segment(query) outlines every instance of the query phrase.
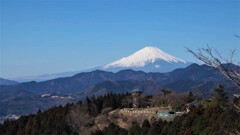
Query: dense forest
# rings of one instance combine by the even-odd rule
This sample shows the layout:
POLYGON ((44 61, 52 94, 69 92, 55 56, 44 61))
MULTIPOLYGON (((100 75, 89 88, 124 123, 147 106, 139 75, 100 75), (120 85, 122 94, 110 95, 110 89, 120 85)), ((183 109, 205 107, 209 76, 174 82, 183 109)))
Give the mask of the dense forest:
MULTIPOLYGON (((90 99, 91 98, 86 98, 86 100, 82 103, 81 101, 75 104, 67 104, 67 105, 63 107, 63 106, 54 107, 43 112, 40 110, 35 114, 20 117, 18 120, 9 120, 5 121, 3 125, 0 124, 0 135, 57 135, 61 134, 63 135, 74 134, 78 134, 77 130, 75 129, 73 125, 68 122, 69 117, 72 113, 70 112, 73 110, 80 110, 77 115, 79 115, 76 117, 81 117, 83 118, 87 116, 93 117, 100 113, 102 109, 110 107, 113 109, 121 107, 121 101, 125 97, 130 96, 130 94, 129 93, 123 94, 115 94, 109 93, 103 96, 99 96, 98 98, 93 97, 90 99)), ((88 127, 92 126, 91 119, 86 120, 88 121, 83 121, 84 126, 88 127)))
MULTIPOLYGON (((117 94, 109 93, 105 95, 97 97, 86 98, 86 100, 74 104, 70 103, 64 106, 53 107, 43 112, 40 110, 35 114, 20 117, 18 120, 8 120, 1 124, 0 125, 0 134, 3 135, 79 135, 77 134, 84 135, 88 134, 97 135, 113 135, 111 134, 120 135, 201 135, 218 135, 231 134, 240 130, 240 115, 230 103, 222 87, 215 89, 216 94, 210 99, 202 100, 196 105, 191 107, 189 113, 177 117, 172 121, 169 122, 158 119, 145 120, 141 123, 134 121, 128 125, 130 125, 128 129, 120 127, 119 125, 110 121, 104 129, 92 128, 96 126, 95 119, 97 116, 106 114, 112 110, 128 107, 131 107, 131 93, 117 94)), ((147 96, 143 97, 142 100, 144 102, 143 107, 152 104, 170 102, 167 97, 168 95, 162 94, 163 95, 147 96)), ((183 102, 175 99, 178 103, 184 104, 195 99, 191 92, 183 96, 180 94, 174 94, 178 97, 183 97, 183 102)), ((181 105, 175 105, 176 110, 181 105)), ((169 98, 173 98, 170 93, 169 93, 169 98)))

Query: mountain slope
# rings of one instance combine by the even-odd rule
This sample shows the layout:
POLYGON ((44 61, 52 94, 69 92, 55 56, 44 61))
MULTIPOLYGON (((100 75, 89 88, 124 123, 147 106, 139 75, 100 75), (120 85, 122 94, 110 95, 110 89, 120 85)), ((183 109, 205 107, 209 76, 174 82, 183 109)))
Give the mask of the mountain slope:
POLYGON ((168 72, 173 70, 177 68, 181 68, 185 67, 190 64, 189 63, 181 59, 171 55, 163 51, 156 47, 146 47, 142 49, 127 57, 121 58, 121 59, 109 64, 104 65, 101 69, 108 71, 115 71, 113 72, 119 71, 124 69, 128 69, 139 70, 147 72, 168 72))
POLYGON ((14 81, 1 78, 0 79, 0 85, 11 85, 19 83, 15 81, 14 81))
MULTIPOLYGON (((209 96, 214 93, 213 89, 217 87, 218 84, 223 84, 226 90, 229 94, 236 93, 237 89, 234 89, 233 85, 225 79, 226 78, 215 69, 211 67, 204 65, 193 64, 185 68, 177 69, 171 72, 165 73, 148 73, 141 71, 127 70, 123 70, 116 73, 97 70, 96 71, 80 73, 75 75, 71 77, 67 77, 55 79, 50 80, 42 82, 29 82, 18 84, 19 85, 0 86, 0 111, 1 109, 3 114, 5 112, 12 113, 10 112, 16 109, 10 109, 15 107, 21 103, 26 103, 25 106, 30 110, 32 110, 28 108, 37 108, 37 104, 33 107, 30 100, 34 100, 34 98, 29 98, 25 99, 24 96, 40 98, 42 94, 49 93, 55 95, 69 95, 75 98, 75 101, 85 98, 87 96, 97 95, 101 95, 105 93, 110 91, 115 93, 130 92, 132 89, 137 88, 143 89, 145 93, 149 94, 153 94, 157 92, 162 89, 169 89, 173 90, 177 92, 184 92, 191 91, 203 97, 209 96), (11 103, 11 105, 6 105, 6 103, 11 103)), ((47 99, 39 99, 39 105, 45 104, 47 99)), ((52 103, 45 106, 50 106, 54 104, 52 103)), ((24 115, 24 112, 20 113, 24 115)))
POLYGON ((215 82, 227 81, 218 71, 213 68, 203 65, 201 66, 196 64, 192 64, 186 68, 178 69, 168 73, 146 73, 141 71, 127 70, 120 71, 116 73, 97 70, 96 71, 79 73, 71 77, 67 77, 54 79, 42 82, 29 82, 23 83, 13 86, 4 87, 0 87, 0 92, 7 92, 23 90, 35 93, 48 93, 69 94, 80 93, 90 89, 96 85, 103 82, 108 81, 150 81, 160 83, 162 86, 171 83, 181 80, 204 81, 217 81, 215 82))

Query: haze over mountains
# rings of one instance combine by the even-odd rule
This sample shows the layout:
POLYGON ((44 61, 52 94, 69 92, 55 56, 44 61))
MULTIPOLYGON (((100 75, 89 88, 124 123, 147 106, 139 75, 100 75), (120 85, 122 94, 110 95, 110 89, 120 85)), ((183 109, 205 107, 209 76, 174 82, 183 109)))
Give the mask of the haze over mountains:
POLYGON ((173 71, 175 69, 180 68, 184 68, 191 64, 191 63, 171 55, 167 53, 156 47, 155 47, 147 46, 149 47, 145 47, 138 51, 126 57, 124 57, 114 62, 101 66, 96 67, 94 68, 81 71, 70 71, 59 73, 50 74, 46 74, 38 76, 29 76, 12 78, 10 79, 15 80, 22 82, 33 81, 43 81, 61 77, 68 77, 76 74, 82 72, 97 70, 102 70, 106 71, 117 72, 121 70, 130 69, 137 71, 152 72, 159 72, 161 73, 173 71))
POLYGON ((13 85, 18 83, 18 82, 6 79, 2 78, 0 78, 0 85, 13 85))

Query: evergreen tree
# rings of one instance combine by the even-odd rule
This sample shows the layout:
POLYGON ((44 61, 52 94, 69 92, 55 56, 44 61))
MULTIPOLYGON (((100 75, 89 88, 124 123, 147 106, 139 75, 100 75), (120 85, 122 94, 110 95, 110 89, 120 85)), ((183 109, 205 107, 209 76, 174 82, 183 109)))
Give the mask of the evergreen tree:
POLYGON ((226 106, 227 102, 228 104, 228 99, 227 95, 224 91, 224 87, 222 85, 218 85, 220 86, 214 90, 216 93, 216 95, 214 97, 214 101, 222 107, 226 106))

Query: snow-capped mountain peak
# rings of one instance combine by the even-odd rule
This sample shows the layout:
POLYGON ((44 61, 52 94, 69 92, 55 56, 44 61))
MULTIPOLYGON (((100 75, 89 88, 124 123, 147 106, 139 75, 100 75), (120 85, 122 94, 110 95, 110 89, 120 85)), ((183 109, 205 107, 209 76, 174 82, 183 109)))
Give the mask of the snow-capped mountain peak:
MULTIPOLYGON (((133 67, 143 67, 147 65, 148 64, 153 63, 157 61, 164 61, 170 63, 181 63, 185 64, 187 63, 183 60, 179 58, 173 56, 163 51, 156 47, 152 47, 150 46, 142 49, 127 57, 125 57, 112 63, 108 64, 104 66, 103 65, 103 69, 105 69, 113 67, 126 67, 124 68, 133 67)), ((155 65, 156 68, 160 67, 162 65, 155 65)))

